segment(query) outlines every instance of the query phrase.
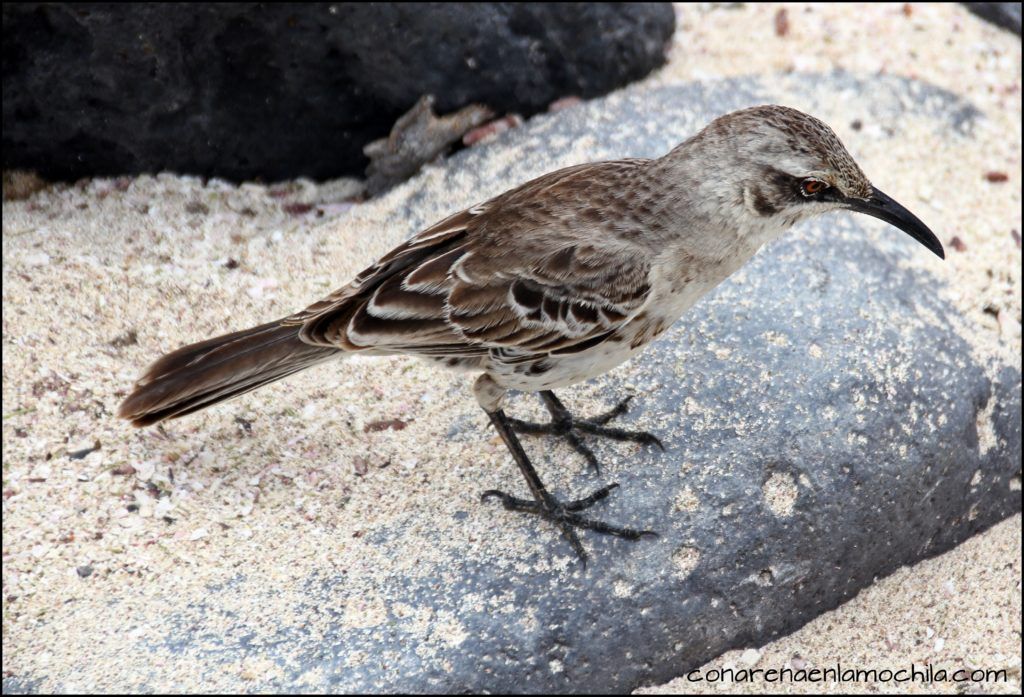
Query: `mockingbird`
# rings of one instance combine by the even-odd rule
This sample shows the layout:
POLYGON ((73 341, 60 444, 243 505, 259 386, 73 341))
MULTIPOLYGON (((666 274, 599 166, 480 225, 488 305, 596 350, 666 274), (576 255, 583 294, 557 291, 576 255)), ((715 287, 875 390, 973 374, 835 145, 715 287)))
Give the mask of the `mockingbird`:
POLYGON ((701 297, 748 261, 763 245, 798 222, 836 209, 866 213, 898 227, 942 258, 942 244, 919 219, 871 184, 831 129, 820 120, 790 108, 768 104, 734 112, 718 118, 663 157, 582 164, 552 172, 442 220, 392 250, 343 287, 300 312, 267 324, 183 347, 153 363, 121 406, 119 414, 139 427, 192 413, 334 358, 357 352, 370 355, 413 354, 451 368, 480 373, 473 391, 527 481, 532 500, 492 490, 482 496, 498 498, 508 509, 536 514, 556 524, 584 564, 587 560, 576 527, 633 539, 656 533, 606 524, 581 513, 617 487, 613 483, 577 500, 562 502, 546 490, 515 433, 550 434, 566 438, 596 469, 597 461, 582 439, 594 436, 662 445, 654 435, 609 427, 607 423, 626 409, 625 403, 593 419, 575 419, 552 391, 597 376, 624 362, 658 337, 701 297), (507 390, 538 391, 553 420, 548 424, 534 424, 506 417, 502 405, 507 390))

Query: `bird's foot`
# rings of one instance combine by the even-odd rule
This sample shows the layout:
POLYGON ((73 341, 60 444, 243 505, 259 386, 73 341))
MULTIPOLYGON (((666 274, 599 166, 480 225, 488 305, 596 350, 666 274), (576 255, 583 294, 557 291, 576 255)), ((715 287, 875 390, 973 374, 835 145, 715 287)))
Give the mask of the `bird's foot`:
POLYGON ((570 543, 585 567, 587 560, 587 555, 574 528, 580 528, 636 541, 644 537, 658 537, 657 532, 615 526, 580 515, 579 511, 585 510, 608 496, 619 484, 613 483, 598 490, 583 498, 564 503, 560 502, 545 491, 541 501, 518 498, 497 490, 488 490, 483 493, 481 498, 482 502, 493 497, 498 498, 506 509, 538 515, 554 523, 570 543))
POLYGON ((564 438, 579 453, 584 457, 595 472, 600 473, 599 463, 593 452, 583 441, 583 433, 620 441, 631 441, 646 445, 655 445, 664 451, 664 447, 659 438, 650 432, 628 430, 605 425, 626 412, 632 396, 627 397, 621 401, 612 409, 595 417, 587 419, 575 418, 552 393, 540 393, 552 416, 551 422, 545 424, 526 421, 513 418, 508 419, 512 429, 518 433, 528 435, 551 435, 564 438))

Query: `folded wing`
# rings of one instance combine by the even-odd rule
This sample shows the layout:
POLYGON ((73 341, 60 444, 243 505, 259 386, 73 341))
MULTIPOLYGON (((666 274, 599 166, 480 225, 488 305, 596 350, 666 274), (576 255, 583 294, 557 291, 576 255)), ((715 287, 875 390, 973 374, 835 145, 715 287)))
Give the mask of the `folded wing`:
POLYGON ((350 284, 284 322, 302 326, 301 338, 308 343, 376 353, 409 353, 433 356, 490 356, 503 361, 529 360, 540 354, 562 354, 582 351, 603 341, 638 311, 649 295, 650 253, 615 234, 596 215, 621 178, 631 176, 643 161, 631 160, 579 166, 551 173, 488 202, 453 215, 405 242, 358 276, 350 284), (544 197, 535 196, 539 189, 546 189, 544 197))

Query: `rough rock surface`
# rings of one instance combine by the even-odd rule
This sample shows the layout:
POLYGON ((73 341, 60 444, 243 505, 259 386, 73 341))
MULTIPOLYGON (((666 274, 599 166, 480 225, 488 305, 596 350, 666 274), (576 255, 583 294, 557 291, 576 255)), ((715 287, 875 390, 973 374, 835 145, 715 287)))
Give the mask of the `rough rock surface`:
POLYGON ((436 94, 439 113, 447 113, 474 102, 484 103, 496 112, 535 113, 564 95, 597 96, 639 78, 664 62, 664 48, 674 29, 674 12, 668 3, 616 4, 383 4, 349 3, 286 5, 246 3, 198 6, 178 4, 133 5, 8 3, 3 7, 3 168, 35 169, 47 179, 71 180, 86 176, 166 171, 241 179, 325 178, 364 171, 363 145, 387 134, 392 124, 424 94, 436 94))
MULTIPOLYGON (((576 565, 566 544, 537 521, 472 502, 442 521, 438 499, 409 505, 396 519, 358 531, 367 557, 343 569, 330 561, 330 544, 345 545, 349 530, 329 530, 323 553, 288 569, 301 580, 283 589, 256 561, 199 594, 182 595, 171 585, 144 598, 111 597, 111 611, 140 636, 132 654, 146 670, 133 672, 137 685, 168 684, 160 672, 180 658, 211 692, 225 689, 366 692, 622 692, 677 676, 730 648, 759 644, 799 626, 903 565, 941 552, 1020 509, 1020 369, 980 352, 928 264, 940 264, 904 235, 866 219, 836 215, 802 227, 770 246, 695 308, 640 360, 597 382, 606 404, 629 390, 639 395, 633 412, 623 420, 659 432, 667 453, 599 444, 606 470, 596 479, 580 461, 556 462, 538 440, 526 443, 549 486, 559 469, 577 472, 568 486, 552 486, 562 496, 582 494, 612 480, 622 488, 595 512, 608 521, 655 528, 662 537, 633 544, 586 534, 592 562, 585 572, 576 565), (137 618, 139 601, 160 608, 158 628, 137 618), (454 525, 475 526, 466 547, 450 546, 454 525)), ((878 138, 894 138, 905 121, 925 122, 938 137, 968 137, 981 114, 949 93, 904 79, 797 74, 773 79, 771 90, 756 80, 732 80, 625 93, 532 122, 483 148, 464 151, 439 173, 430 171, 370 205, 390 208, 386 228, 414 230, 438 217, 431 206, 454 190, 493 193, 567 161, 661 154, 718 114, 755 103, 798 100, 803 107, 850 102, 867 128, 882 123, 878 138)), ((449 422, 423 404, 420 418, 438 420, 440 432, 482 451, 491 435, 479 414, 449 422)), ((38 632, 51 636, 60 630, 52 617, 41 617, 38 632)), ((315 526, 296 518, 294 535, 315 535, 315 526)), ((4 689, 26 689, 33 676, 23 675, 4 689)), ((464 486, 486 489, 471 471, 464 486)))
POLYGON ((1022 32, 1022 21, 1021 2, 976 2, 978 3, 963 3, 971 12, 988 21, 1020 36, 1022 32))

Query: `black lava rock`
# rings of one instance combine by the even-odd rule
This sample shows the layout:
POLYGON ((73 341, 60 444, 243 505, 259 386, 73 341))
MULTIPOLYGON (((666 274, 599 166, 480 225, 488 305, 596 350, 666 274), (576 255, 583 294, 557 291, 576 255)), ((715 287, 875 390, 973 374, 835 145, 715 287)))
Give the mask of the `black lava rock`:
POLYGON ((963 3, 972 13, 1002 28, 1017 34, 1018 36, 1022 36, 1022 5, 1018 2, 977 2, 975 3, 963 3))
POLYGON ((533 114, 563 95, 597 96, 643 76, 664 62, 664 48, 674 29, 674 12, 668 3, 556 3, 534 4, 386 3, 196 4, 4 3, 3 12, 3 168, 34 169, 48 179, 170 171, 239 180, 358 175, 366 168, 363 145, 388 133, 393 123, 425 94, 435 94, 441 115, 478 101, 498 112, 533 114))

